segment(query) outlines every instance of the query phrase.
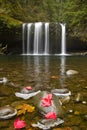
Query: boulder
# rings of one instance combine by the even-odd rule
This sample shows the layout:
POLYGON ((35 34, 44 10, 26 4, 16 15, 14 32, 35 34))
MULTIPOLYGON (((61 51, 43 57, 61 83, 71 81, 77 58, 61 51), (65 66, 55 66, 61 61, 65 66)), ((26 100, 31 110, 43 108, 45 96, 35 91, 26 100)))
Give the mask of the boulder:
POLYGON ((63 108, 62 107, 61 102, 59 98, 60 97, 58 97, 53 94, 52 97, 52 105, 48 107, 44 107, 42 104, 42 100, 45 96, 46 98, 47 93, 48 94, 50 93, 46 91, 43 91, 39 93, 31 99, 35 102, 32 103, 38 108, 40 113, 44 115, 45 115, 50 112, 52 112, 56 113, 57 116, 60 117, 64 114, 63 108))

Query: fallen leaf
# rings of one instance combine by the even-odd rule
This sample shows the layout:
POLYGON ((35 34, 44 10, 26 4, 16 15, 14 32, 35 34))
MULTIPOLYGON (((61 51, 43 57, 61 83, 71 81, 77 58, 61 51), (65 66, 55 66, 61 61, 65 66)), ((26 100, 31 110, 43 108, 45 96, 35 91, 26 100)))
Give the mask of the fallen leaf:
POLYGON ((41 99, 42 103, 42 106, 47 107, 51 106, 52 104, 52 94, 48 94, 46 97, 41 99))
POLYGON ((57 117, 56 113, 52 112, 50 112, 46 114, 45 117, 45 118, 50 119, 56 119, 57 117))
POLYGON ((14 122, 14 128, 16 129, 20 129, 26 127, 26 125, 25 121, 21 120, 19 119, 21 118, 17 118, 14 122))
POLYGON ((75 115, 79 115, 80 114, 79 111, 75 111, 74 114, 75 115))
POLYGON ((28 90, 32 90, 32 87, 30 86, 26 86, 27 91, 28 90))
POLYGON ((51 76, 52 79, 58 79, 58 76, 51 76))
POLYGON ((17 108, 18 112, 17 115, 25 114, 27 112, 33 112, 35 108, 35 107, 28 104, 21 104, 23 105, 18 105, 17 108))

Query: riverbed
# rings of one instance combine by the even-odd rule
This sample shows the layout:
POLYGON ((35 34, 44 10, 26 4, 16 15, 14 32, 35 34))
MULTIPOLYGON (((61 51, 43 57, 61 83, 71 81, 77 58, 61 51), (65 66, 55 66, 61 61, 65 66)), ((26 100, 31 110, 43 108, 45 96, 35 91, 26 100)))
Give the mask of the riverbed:
MULTIPOLYGON (((37 88, 42 91, 49 91, 49 92, 53 89, 67 88, 71 92, 70 101, 62 105, 65 110, 65 115, 63 118, 64 122, 62 125, 55 127, 58 128, 64 128, 68 127, 72 129, 73 130, 86 130, 87 128, 87 56, 74 55, 66 56, 24 56, 20 55, 18 56, 0 56, 0 78, 6 77, 7 81, 6 83, 0 83, 0 107, 2 107, 6 105, 10 105, 14 107, 22 103, 27 103, 32 104, 32 99, 25 100, 17 97, 15 96, 15 92, 19 92, 23 87, 30 86, 33 88, 37 88), (75 70, 79 73, 77 74, 68 76, 67 73, 66 75, 67 70, 75 70), (79 93, 80 94, 79 101, 75 101, 79 93)), ((7 120, 0 120, 0 130, 13 130, 14 128, 13 126, 14 120, 18 117, 16 116, 12 118, 7 120)), ((32 123, 30 122, 36 122, 39 118, 43 118, 38 113, 37 107, 34 113, 27 115, 23 115, 22 119, 25 119, 28 124, 28 126, 32 123)), ((28 130, 27 126, 26 130, 28 130)))

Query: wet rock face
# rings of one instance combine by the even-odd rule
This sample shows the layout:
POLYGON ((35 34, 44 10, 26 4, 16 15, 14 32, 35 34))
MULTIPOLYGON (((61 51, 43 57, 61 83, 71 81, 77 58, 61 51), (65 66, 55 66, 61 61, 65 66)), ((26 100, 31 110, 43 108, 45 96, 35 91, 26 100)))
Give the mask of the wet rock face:
POLYGON ((57 116, 61 117, 63 115, 63 111, 59 97, 57 97, 54 95, 52 95, 52 105, 51 105, 48 107, 45 106, 45 108, 42 104, 42 98, 46 97, 48 95, 46 94, 50 94, 46 91, 42 91, 44 92, 41 92, 34 97, 33 98, 32 100, 35 102, 33 102, 36 107, 38 108, 41 114, 45 115, 50 112, 55 112, 57 116))

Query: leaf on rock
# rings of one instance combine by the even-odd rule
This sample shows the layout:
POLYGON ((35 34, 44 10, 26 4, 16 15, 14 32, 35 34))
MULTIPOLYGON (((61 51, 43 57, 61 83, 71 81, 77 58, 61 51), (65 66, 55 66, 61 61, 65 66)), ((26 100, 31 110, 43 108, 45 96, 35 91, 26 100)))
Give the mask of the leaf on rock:
POLYGON ((27 112, 33 112, 35 109, 35 107, 28 104, 21 104, 23 105, 18 105, 17 108, 18 112, 17 115, 25 114, 27 112))

